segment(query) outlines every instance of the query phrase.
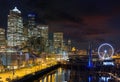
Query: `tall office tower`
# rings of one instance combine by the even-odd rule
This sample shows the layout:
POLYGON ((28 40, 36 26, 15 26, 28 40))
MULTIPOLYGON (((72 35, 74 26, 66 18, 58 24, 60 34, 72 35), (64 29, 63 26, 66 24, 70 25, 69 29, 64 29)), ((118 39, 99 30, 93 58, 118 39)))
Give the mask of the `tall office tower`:
POLYGON ((71 40, 69 38, 68 43, 68 51, 71 51, 71 40))
POLYGON ((48 36, 49 49, 49 53, 54 53, 54 49, 53 42, 53 33, 49 33, 48 36))
POLYGON ((7 35, 7 45, 11 47, 15 47, 16 46, 20 47, 22 43, 23 42, 24 42, 23 28, 23 20, 21 16, 21 11, 18 10, 16 6, 13 10, 10 10, 10 12, 8 16, 8 22, 7 35))
POLYGON ((5 34, 5 29, 1 28, 0 29, 0 51, 2 49, 3 51, 6 47, 6 43, 5 34))
POLYGON ((63 33, 61 32, 55 32, 53 35, 53 44, 55 51, 55 53, 60 53, 62 51, 63 45, 63 33))
POLYGON ((47 51, 48 51, 48 48, 46 47, 50 46, 48 44, 48 25, 39 25, 37 26, 38 32, 36 31, 38 36, 43 38, 42 42, 43 40, 44 42, 44 50, 47 51))
POLYGON ((35 20, 35 15, 33 14, 28 14, 28 37, 31 37, 36 36, 36 32, 37 34, 36 30, 37 31, 35 20))
POLYGON ((28 39, 28 26, 25 22, 23 25, 23 32, 25 43, 28 39))
POLYGON ((40 34, 41 35, 39 36, 44 37, 45 40, 48 40, 48 25, 38 25, 37 27, 39 30, 38 34, 39 32, 40 34))

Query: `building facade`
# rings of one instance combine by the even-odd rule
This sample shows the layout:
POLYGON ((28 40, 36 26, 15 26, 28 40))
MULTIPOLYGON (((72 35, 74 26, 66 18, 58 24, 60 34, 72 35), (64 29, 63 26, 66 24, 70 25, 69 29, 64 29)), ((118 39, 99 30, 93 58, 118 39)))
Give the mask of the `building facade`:
POLYGON ((53 33, 53 44, 55 52, 56 53, 61 53, 61 52, 63 48, 63 33, 61 32, 57 32, 53 33))
POLYGON ((37 26, 38 32, 37 32, 39 36, 40 34, 40 36, 45 38, 45 40, 48 40, 48 25, 39 25, 37 26))
POLYGON ((37 32, 35 31, 37 31, 35 19, 35 15, 33 14, 28 14, 28 37, 30 37, 37 36, 37 32))
POLYGON ((5 33, 5 29, 1 28, 0 29, 0 50, 3 51, 5 50, 6 46, 6 42, 5 33))
POLYGON ((36 37, 40 37, 44 40, 41 41, 43 41, 44 49, 45 52, 48 52, 49 45, 48 42, 48 32, 49 34, 48 29, 48 25, 38 25, 37 28, 38 31, 36 31, 38 36, 36 37))
POLYGON ((16 6, 13 10, 10 10, 10 12, 8 16, 8 22, 7 35, 7 46, 13 47, 16 46, 21 46, 22 42, 24 42, 23 28, 23 20, 21 16, 21 11, 18 10, 16 6))
POLYGON ((72 48, 71 44, 71 40, 69 38, 68 43, 68 51, 70 52, 72 48))

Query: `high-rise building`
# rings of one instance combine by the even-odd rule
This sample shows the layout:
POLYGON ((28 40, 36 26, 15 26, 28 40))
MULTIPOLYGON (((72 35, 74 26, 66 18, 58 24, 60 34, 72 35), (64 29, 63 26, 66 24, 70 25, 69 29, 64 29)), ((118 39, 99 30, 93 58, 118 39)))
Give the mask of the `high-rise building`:
POLYGON ((48 45, 49 47, 48 40, 48 25, 38 25, 37 28, 38 31, 36 31, 38 36, 38 37, 42 37, 44 39, 41 41, 44 41, 44 50, 47 51, 48 51, 48 45))
POLYGON ((39 31, 38 30, 38 34, 40 34, 40 36, 45 38, 45 40, 48 40, 48 25, 38 25, 37 27, 39 31))
POLYGON ((32 37, 37 35, 37 31, 36 33, 37 30, 35 20, 35 15, 33 14, 28 14, 28 37, 32 37))
POLYGON ((26 23, 24 23, 23 26, 24 26, 23 29, 23 33, 25 41, 29 40, 28 39, 28 27, 26 23))
POLYGON ((62 51, 63 45, 63 33, 61 32, 55 32, 53 35, 53 44, 55 51, 55 53, 60 53, 62 51))
POLYGON ((5 29, 1 28, 0 29, 0 49, 4 50, 6 48, 6 44, 5 33, 5 29))
POLYGON ((21 16, 21 11, 16 8, 18 7, 13 8, 15 9, 10 10, 10 12, 8 16, 8 22, 7 35, 7 45, 11 47, 18 46, 20 46, 24 40, 23 29, 23 20, 21 16))
POLYGON ((71 51, 71 40, 69 38, 68 43, 68 51, 71 51))
POLYGON ((53 42, 53 33, 49 33, 48 37, 49 39, 48 38, 49 42, 48 40, 49 44, 49 53, 54 53, 54 49, 53 42))

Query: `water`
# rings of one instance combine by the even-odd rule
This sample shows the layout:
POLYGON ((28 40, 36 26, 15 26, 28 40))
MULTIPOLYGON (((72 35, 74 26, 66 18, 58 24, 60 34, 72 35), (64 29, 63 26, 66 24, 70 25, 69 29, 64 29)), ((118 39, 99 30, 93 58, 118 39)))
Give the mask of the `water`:
POLYGON ((58 68, 58 69, 51 72, 44 76, 39 78, 40 79, 38 79, 33 82, 118 82, 114 80, 111 76, 102 74, 95 73, 91 73, 93 74, 84 71, 74 70, 65 69, 61 68, 58 68))

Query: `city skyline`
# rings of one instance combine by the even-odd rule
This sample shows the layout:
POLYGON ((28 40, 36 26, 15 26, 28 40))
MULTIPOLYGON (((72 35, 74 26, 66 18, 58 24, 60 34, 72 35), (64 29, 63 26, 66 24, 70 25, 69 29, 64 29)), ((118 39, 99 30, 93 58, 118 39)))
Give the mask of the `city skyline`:
POLYGON ((119 1, 114 2, 105 0, 107 1, 102 0, 98 1, 93 0, 89 1, 87 0, 83 1, 77 0, 72 0, 68 2, 63 0, 59 1, 54 0, 50 1, 44 0, 39 1, 39 0, 34 1, 30 0, 22 1, 24 0, 18 1, 14 0, 12 1, 8 1, 10 0, 5 1, 1 0, 1 10, 5 11, 0 13, 1 14, 0 19, 4 20, 2 21, 0 21, 0 26, 4 28, 7 28, 6 21, 7 19, 6 15, 8 15, 9 10, 14 8, 16 6, 21 10, 24 20, 26 20, 27 16, 27 14, 32 13, 36 14, 36 18, 37 22, 41 23, 45 23, 49 25, 50 31, 51 32, 55 31, 59 31, 65 33, 65 37, 68 39, 76 40, 77 42, 79 41, 84 43, 85 42, 97 40, 95 41, 101 41, 106 42, 119 40, 120 34, 119 32, 120 28, 119 20, 120 20, 120 15, 119 8, 120 10, 119 1), (6 10, 2 10, 5 8, 6 8, 6 10))
POLYGON ((64 81, 71 82, 87 81, 91 82, 94 81, 105 82, 112 81, 110 82, 120 81, 120 40, 120 4, 119 6, 120 1, 104 0, 0 0, 0 59, 0 81, 3 82, 44 82, 60 82, 64 81))

